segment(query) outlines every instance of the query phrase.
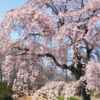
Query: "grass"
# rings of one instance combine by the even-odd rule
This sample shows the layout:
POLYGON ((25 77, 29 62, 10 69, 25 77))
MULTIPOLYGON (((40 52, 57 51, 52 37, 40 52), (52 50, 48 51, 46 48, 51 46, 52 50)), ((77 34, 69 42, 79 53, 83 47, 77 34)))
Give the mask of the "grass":
POLYGON ((60 100, 64 100, 64 97, 62 96, 58 96, 57 99, 60 100))
MULTIPOLYGON (((66 100, 81 100, 80 97, 72 96, 70 98, 69 96, 66 100)), ((57 97, 58 100, 65 100, 64 97, 62 96, 57 97)))
POLYGON ((80 100, 80 98, 78 97, 73 96, 68 98, 66 99, 68 100, 80 100))
POLYGON ((0 82, 0 100, 12 100, 11 96, 12 94, 12 90, 8 85, 7 87, 7 83, 3 82, 0 82))

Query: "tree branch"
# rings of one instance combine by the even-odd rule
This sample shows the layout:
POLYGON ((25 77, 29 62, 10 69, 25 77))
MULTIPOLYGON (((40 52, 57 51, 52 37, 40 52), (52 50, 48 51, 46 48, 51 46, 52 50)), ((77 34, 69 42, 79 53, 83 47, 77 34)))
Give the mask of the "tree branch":
POLYGON ((53 12, 57 15, 59 14, 59 13, 57 9, 53 3, 46 3, 46 6, 51 8, 53 12))
MULTIPOLYGON (((60 64, 52 54, 48 53, 43 53, 45 54, 33 54, 36 55, 38 57, 46 57, 44 56, 49 57, 50 57, 54 62, 57 66, 63 69, 69 70, 70 71, 75 75, 76 79, 79 79, 81 75, 82 64, 81 66, 81 64, 77 64, 78 67, 77 68, 73 65, 75 64, 73 64, 69 66, 68 66, 65 64, 60 64)), ((23 51, 14 55, 16 56, 21 55, 27 55, 29 50, 28 48, 24 48, 16 47, 16 49, 21 50, 23 51)), ((37 59, 38 59, 38 58, 37 57, 37 59)))
POLYGON ((49 53, 45 53, 47 54, 39 54, 36 56, 41 57, 45 57, 46 56, 52 58, 50 59, 54 59, 53 60, 57 66, 58 66, 63 69, 66 69, 70 71, 75 75, 76 79, 79 79, 80 77, 80 73, 78 69, 74 67, 74 64, 69 66, 65 65, 67 64, 61 64, 63 65, 59 64, 59 63, 53 55, 49 53))

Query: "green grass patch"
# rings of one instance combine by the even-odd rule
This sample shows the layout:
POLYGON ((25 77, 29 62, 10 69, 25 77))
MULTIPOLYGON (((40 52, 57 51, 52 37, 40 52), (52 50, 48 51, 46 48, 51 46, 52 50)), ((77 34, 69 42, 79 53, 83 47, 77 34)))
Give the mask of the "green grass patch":
POLYGON ((57 99, 60 100, 64 100, 64 96, 58 96, 57 99))
POLYGON ((72 96, 70 97, 68 97, 67 100, 82 100, 77 97, 73 96, 72 96))
POLYGON ((11 96, 13 92, 12 93, 12 89, 8 86, 6 85, 8 84, 4 82, 0 82, 0 100, 12 100, 11 96))

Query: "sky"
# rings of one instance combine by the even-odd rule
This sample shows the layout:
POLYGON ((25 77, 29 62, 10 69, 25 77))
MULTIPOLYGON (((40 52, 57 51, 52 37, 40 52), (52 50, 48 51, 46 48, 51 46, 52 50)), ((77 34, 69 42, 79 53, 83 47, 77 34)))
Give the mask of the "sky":
POLYGON ((0 20, 1 22, 4 17, 5 13, 11 9, 13 9, 19 7, 24 4, 26 0, 0 0, 0 20))

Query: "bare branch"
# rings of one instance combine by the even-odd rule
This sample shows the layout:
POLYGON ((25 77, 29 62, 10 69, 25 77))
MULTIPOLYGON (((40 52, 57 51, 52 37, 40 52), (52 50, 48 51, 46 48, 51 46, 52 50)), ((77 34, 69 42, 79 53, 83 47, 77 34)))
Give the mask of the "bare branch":
POLYGON ((53 3, 46 3, 46 6, 51 8, 53 12, 57 15, 59 14, 57 13, 59 13, 57 9, 53 3))

